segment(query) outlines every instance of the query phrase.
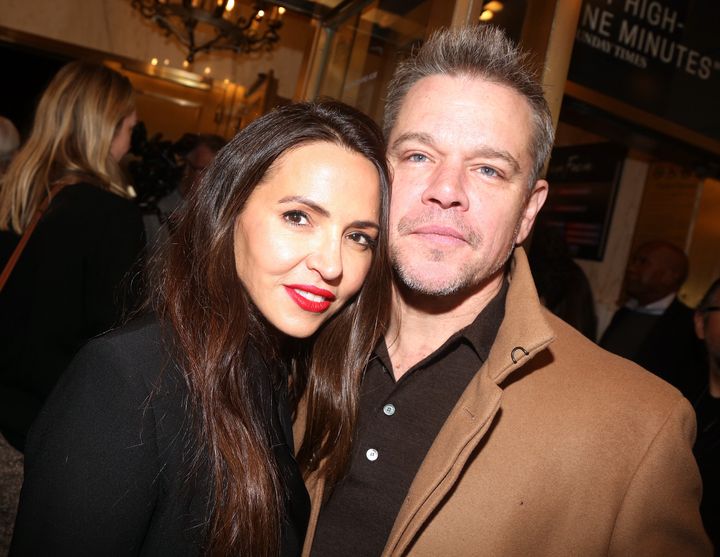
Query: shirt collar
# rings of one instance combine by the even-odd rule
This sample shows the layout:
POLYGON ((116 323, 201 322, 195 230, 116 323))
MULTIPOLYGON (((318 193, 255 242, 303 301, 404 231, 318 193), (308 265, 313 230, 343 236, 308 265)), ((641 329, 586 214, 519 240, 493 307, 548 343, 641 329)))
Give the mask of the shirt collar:
POLYGON ((645 306, 640 306, 639 302, 633 298, 629 299, 625 306, 626 308, 642 314, 659 316, 663 314, 672 303, 676 297, 676 293, 672 293, 645 306))
MULTIPOLYGON (((409 372, 435 358, 440 357, 459 341, 466 341, 473 349, 482 363, 486 360, 492 347, 505 314, 505 305, 508 289, 508 280, 504 279, 500 291, 496 295, 476 317, 474 321, 452 335, 436 350, 421 361, 415 364, 409 372)), ((388 371, 392 368, 385 339, 381 338, 374 352, 388 371)))

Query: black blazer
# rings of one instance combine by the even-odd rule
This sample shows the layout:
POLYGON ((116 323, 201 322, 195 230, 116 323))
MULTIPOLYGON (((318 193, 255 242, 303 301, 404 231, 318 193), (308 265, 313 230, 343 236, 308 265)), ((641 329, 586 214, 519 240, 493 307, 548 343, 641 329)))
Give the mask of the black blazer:
MULTIPOLYGON (((77 356, 44 407, 30 433, 25 458, 25 477, 10 555, 34 556, 163 555, 173 556, 198 555, 202 551, 207 523, 210 483, 206 473, 191 474, 189 460, 195 437, 187 408, 187 386, 165 347, 159 326, 153 319, 145 318, 89 343, 77 356)), ((286 385, 273 389, 271 427, 274 453, 288 492, 286 520, 284 525, 282 555, 299 555, 309 515, 309 500, 292 453, 292 431, 285 393, 286 385)), ((271 392, 269 371, 258 362, 258 377, 271 392)))
MULTIPOLYGON (((695 372, 698 360, 702 358, 703 346, 695 335, 693 321, 694 310, 684 305, 676 298, 658 319, 645 339, 635 347, 631 354, 620 354, 652 372, 682 391, 685 396, 689 397, 697 380, 695 372)), ((605 341, 609 336, 627 328, 627 316, 633 311, 623 307, 615 313, 600 342, 601 346, 605 347, 605 341)))
MULTIPOLYGON (((81 183, 65 187, 55 198, 38 224, 0 296, 0 430, 14 446, 22 450, 25 435, 45 399, 76 352, 88 339, 108 330, 117 323, 124 305, 134 306, 134 290, 121 288, 124 278, 138 260, 145 245, 141 213, 134 203, 93 185, 81 183)), ((4 266, 18 240, 18 235, 0 231, 0 269, 4 266)))

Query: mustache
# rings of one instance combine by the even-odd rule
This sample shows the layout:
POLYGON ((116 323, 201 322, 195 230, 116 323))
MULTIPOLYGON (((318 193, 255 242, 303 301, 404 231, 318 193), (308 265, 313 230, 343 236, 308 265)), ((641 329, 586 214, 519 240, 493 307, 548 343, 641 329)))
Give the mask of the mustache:
POLYGON ((466 242, 472 247, 476 247, 480 245, 482 241, 482 236, 476 231, 468 227, 464 221, 452 212, 427 212, 417 216, 412 217, 406 216, 401 218, 398 223, 397 228, 397 232, 402 236, 411 234, 417 229, 423 226, 428 225, 446 226, 453 228, 458 231, 466 242))

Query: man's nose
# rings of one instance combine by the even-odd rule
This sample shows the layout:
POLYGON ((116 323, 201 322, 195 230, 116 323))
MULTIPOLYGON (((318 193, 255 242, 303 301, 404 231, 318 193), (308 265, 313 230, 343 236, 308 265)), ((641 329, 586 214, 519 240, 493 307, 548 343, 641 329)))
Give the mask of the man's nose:
POLYGON ((446 162, 439 165, 435 172, 430 176, 430 180, 423 192, 422 199, 423 203, 428 204, 435 204, 444 209, 455 208, 464 209, 468 208, 467 186, 466 179, 465 170, 461 164, 446 162))

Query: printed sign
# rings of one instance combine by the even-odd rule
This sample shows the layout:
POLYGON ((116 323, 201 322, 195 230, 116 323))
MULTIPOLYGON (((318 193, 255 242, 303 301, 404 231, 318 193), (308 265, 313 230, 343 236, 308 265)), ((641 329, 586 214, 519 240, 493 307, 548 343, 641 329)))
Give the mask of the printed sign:
POLYGON ((720 41, 717 26, 720 21, 720 2, 709 0, 690 2, 683 0, 583 0, 569 73, 570 80, 696 131, 710 138, 720 139, 720 113, 717 109, 717 101, 720 97, 720 41))
POLYGON ((546 177, 550 185, 548 198, 538 218, 537 233, 544 227, 551 227, 561 230, 572 256, 580 259, 602 260, 610 224, 615 196, 625 154, 625 150, 617 145, 606 143, 554 148, 546 177))

